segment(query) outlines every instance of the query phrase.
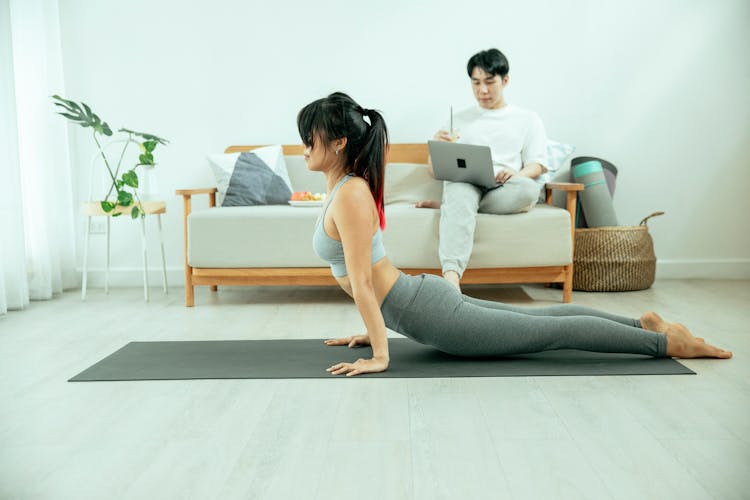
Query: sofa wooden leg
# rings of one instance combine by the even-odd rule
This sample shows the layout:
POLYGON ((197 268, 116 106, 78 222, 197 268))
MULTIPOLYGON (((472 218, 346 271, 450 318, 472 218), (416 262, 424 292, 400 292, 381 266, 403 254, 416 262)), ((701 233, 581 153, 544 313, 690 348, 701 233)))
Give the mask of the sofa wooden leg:
POLYGON ((218 286, 216 285, 212 285, 211 284, 210 289, 212 292, 216 292, 218 290, 218 286))
POLYGON ((566 273, 566 277, 563 283, 563 303, 570 303, 572 300, 573 271, 572 265, 571 265, 568 269, 566 273))
POLYGON ((192 268, 187 266, 186 265, 185 272, 185 307, 194 307, 194 286, 192 282, 192 268))
POLYGON ((567 284, 564 284, 563 291, 563 303, 570 303, 572 300, 572 283, 570 288, 567 284))

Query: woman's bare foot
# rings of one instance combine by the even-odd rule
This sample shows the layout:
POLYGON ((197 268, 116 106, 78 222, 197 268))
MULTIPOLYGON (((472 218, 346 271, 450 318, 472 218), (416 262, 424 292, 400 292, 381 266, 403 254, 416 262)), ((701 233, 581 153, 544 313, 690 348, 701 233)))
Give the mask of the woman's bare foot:
POLYGON ((450 283, 460 292, 460 278, 458 274, 454 271, 446 271, 443 275, 444 278, 450 283))
MULTIPOLYGON (((657 313, 650 311, 643 314, 640 318, 641 327, 644 329, 660 333, 666 333, 667 329, 671 324, 665 321, 657 313)), ((697 337, 693 338, 699 342, 705 342, 704 338, 697 337)))
POLYGON ((668 326, 666 331, 667 341, 667 355, 672 357, 685 358, 716 358, 727 359, 732 357, 732 353, 701 341, 693 336, 684 325, 677 323, 673 323, 668 326))
POLYGON ((663 320, 659 315, 652 311, 644 312, 641 318, 641 327, 645 330, 650 330, 653 332, 666 333, 669 323, 663 320))
POLYGON ((665 321, 655 312, 650 311, 643 314, 640 318, 641 327, 644 329, 649 330, 654 332, 665 333, 669 325, 670 324, 665 321))
POLYGON ((434 200, 425 200, 416 203, 416 208, 428 208, 439 209, 441 205, 441 202, 434 200))

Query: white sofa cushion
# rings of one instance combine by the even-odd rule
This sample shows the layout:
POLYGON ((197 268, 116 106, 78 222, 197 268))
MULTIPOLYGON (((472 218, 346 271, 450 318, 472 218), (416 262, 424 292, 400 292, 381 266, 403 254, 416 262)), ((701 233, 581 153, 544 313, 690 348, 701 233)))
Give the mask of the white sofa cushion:
MULTIPOLYGON (((441 200, 442 194, 442 181, 436 180, 429 175, 426 165, 422 164, 402 163, 389 163, 386 169, 385 179, 384 200, 386 205, 393 204, 413 204, 418 201, 430 199, 441 200)), ((326 187, 324 174, 309 171, 302 156, 286 156, 287 170, 290 178, 293 191, 326 192, 326 187)))
POLYGON ((188 264, 194 267, 232 268, 237 267, 318 267, 326 265, 312 250, 311 244, 315 223, 320 212, 318 208, 279 206, 219 207, 193 211, 188 218, 188 264))
MULTIPOLYGON (((188 217, 188 263, 194 267, 234 268, 239 267, 319 267, 327 265, 313 253, 311 244, 314 228, 320 209, 283 206, 258 206, 254 207, 220 207, 195 211, 188 217)), ((478 214, 474 248, 468 268, 507 267, 519 267, 568 264, 572 261, 569 216, 566 210, 540 205, 527 213, 503 216, 478 214)), ((438 245, 439 211, 431 209, 417 209, 412 206, 395 204, 386 207, 387 227, 383 235, 387 255, 398 268, 439 268, 438 245)))
POLYGON ((417 201, 428 200, 441 200, 443 186, 442 181, 435 180, 429 173, 426 165, 422 164, 400 163, 391 163, 387 165, 385 177, 384 199, 385 205, 398 204, 409 204, 414 205, 417 201))
MULTIPOLYGON (((519 267, 566 265, 572 261, 571 248, 570 221, 568 211, 540 204, 527 213, 500 216, 487 214, 478 214, 473 249, 468 268, 519 267)), ((388 256, 398 268, 441 268, 438 254, 439 210, 414 208, 406 205, 386 206, 387 229, 382 235, 388 256)))

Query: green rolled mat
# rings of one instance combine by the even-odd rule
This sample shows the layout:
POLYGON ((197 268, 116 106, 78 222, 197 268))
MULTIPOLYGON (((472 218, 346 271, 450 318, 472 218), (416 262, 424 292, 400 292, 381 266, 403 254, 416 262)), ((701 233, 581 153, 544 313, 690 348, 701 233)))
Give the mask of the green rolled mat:
POLYGON ((618 226, 618 224, 611 197, 601 162, 597 160, 592 160, 572 166, 572 175, 574 182, 584 184, 584 190, 579 193, 581 208, 585 216, 588 227, 618 226))

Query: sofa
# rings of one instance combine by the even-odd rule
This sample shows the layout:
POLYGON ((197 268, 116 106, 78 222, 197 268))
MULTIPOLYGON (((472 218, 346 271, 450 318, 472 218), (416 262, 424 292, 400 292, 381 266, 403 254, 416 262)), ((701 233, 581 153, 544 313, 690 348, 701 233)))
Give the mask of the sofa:
MULTIPOLYGON (((194 306, 194 286, 209 286, 215 291, 219 285, 284 285, 288 286, 336 285, 329 268, 312 250, 311 241, 320 208, 279 205, 232 207, 216 207, 216 188, 180 189, 175 193, 183 198, 184 212, 185 286, 185 305, 194 306), (192 199, 199 195, 208 195, 208 208, 192 210, 192 199)), ((461 280, 462 284, 561 283, 563 302, 570 302, 572 297, 573 257, 573 235, 577 193, 583 185, 560 182, 546 184, 544 201, 526 213, 507 215, 478 214, 473 251, 469 265, 461 280), (564 209, 551 204, 553 191, 562 192, 564 209)), ((431 177, 427 168, 428 153, 426 144, 390 144, 385 177, 385 208, 387 224, 383 239, 387 254, 394 265, 409 274, 429 273, 441 275, 438 253, 439 210, 414 207, 416 200, 441 199, 442 183, 431 177)), ((284 145, 283 152, 293 191, 326 192, 325 180, 322 174, 308 171, 302 155, 303 145, 284 145)), ((225 153, 250 151, 261 146, 230 146, 225 153)))

